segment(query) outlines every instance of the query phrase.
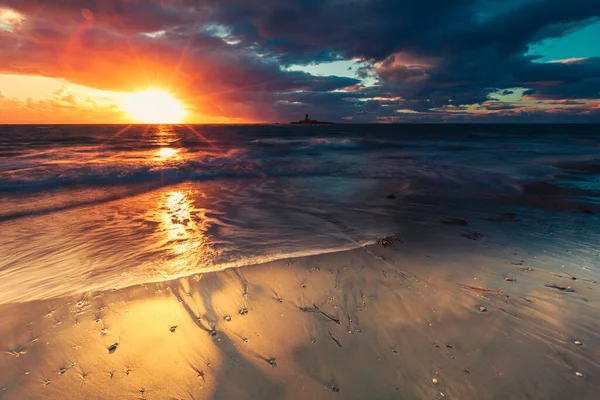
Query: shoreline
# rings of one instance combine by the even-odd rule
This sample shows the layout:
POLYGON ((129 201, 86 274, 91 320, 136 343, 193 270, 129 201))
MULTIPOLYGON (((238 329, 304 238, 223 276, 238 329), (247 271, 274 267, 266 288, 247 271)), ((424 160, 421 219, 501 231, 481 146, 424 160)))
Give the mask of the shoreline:
POLYGON ((159 274, 154 278, 149 277, 141 282, 128 282, 125 286, 113 285, 107 282, 102 286, 87 290, 79 289, 71 292, 59 293, 46 293, 45 296, 41 296, 26 298, 14 298, 3 300, 0 296, 0 306, 16 304, 24 304, 37 301, 42 301, 59 300, 64 298, 93 293, 101 293, 118 290, 125 290, 129 288, 142 285, 157 284, 165 283, 195 276, 221 272, 231 269, 249 268, 263 265, 279 261, 283 261, 300 258, 306 258, 323 255, 350 251, 375 245, 375 241, 367 241, 363 243, 358 243, 353 246, 341 247, 326 249, 318 249, 281 254, 274 254, 258 257, 260 260, 249 259, 238 262, 224 263, 197 271, 171 275, 164 275, 161 279, 159 274))

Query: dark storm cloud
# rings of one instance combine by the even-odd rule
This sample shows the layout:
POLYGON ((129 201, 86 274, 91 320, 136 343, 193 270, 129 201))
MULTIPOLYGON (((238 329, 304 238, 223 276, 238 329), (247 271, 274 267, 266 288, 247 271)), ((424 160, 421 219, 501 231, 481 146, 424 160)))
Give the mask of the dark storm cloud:
MULTIPOLYGON (((533 56, 525 56, 529 45, 544 39, 560 37, 597 21, 600 14, 600 2, 595 0, 513 0, 502 2, 483 0, 327 0, 57 0, 0 0, 0 6, 18 10, 28 21, 11 32, 0 31, 0 70, 62 77, 92 86, 112 88, 140 82, 140 60, 163 80, 172 80, 200 98, 209 94, 232 105, 210 105, 221 112, 235 116, 240 104, 255 105, 254 117, 273 119, 303 110, 321 113, 324 118, 337 120, 355 115, 376 120, 377 116, 391 118, 401 109, 420 111, 423 118, 440 119, 440 110, 446 107, 456 110, 469 105, 489 102, 492 94, 510 95, 517 86, 527 89, 526 96, 542 100, 600 99, 600 60, 595 58, 563 63, 541 63, 533 56), (316 76, 280 67, 295 64, 309 64, 356 57, 366 63, 356 71, 360 77, 375 76, 380 81, 378 86, 363 87, 353 78, 316 76), (346 88, 350 93, 337 92, 346 88)), ((518 111, 516 106, 488 103, 486 109, 506 118, 524 119, 537 116, 535 112, 518 111)), ((470 115, 446 115, 448 119, 473 119, 470 115)), ((564 107, 580 105, 561 103, 564 107)))

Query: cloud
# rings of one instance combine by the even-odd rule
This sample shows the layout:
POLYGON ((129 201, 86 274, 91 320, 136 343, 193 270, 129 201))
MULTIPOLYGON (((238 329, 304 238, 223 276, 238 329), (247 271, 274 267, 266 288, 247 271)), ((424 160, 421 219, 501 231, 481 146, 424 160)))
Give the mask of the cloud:
MULTIPOLYGON (((539 100, 600 99, 600 61, 593 57, 567 58, 543 64, 536 55, 526 55, 530 45, 549 38, 557 38, 597 22, 600 15, 600 2, 589 0, 514 0, 503 2, 483 0, 358 0, 350 2, 339 0, 59 0, 0 0, 0 9, 8 9, 20 16, 19 23, 0 31, 0 72, 52 76, 92 87, 117 91, 139 90, 150 85, 166 87, 192 106, 199 114, 256 120, 298 119, 305 111, 324 119, 341 120, 348 116, 363 121, 392 120, 398 117, 398 110, 418 111, 420 115, 407 114, 406 118, 429 120, 470 120, 478 117, 467 113, 457 116, 457 111, 471 105, 480 105, 484 110, 497 112, 494 118, 542 118, 533 110, 526 110, 520 105, 491 102, 490 95, 512 96, 516 87, 524 88, 528 97, 539 100), (317 76, 304 72, 288 70, 281 67, 341 60, 363 60, 356 79, 336 76, 317 76), (364 86, 359 79, 373 75, 379 82, 374 86, 364 86)), ((60 101, 64 106, 80 104, 62 93, 60 101)))

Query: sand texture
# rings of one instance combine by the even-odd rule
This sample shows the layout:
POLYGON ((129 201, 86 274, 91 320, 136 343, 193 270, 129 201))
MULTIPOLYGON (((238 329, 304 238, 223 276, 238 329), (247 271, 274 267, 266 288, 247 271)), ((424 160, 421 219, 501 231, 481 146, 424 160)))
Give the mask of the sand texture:
POLYGON ((0 399, 448 399, 597 399, 600 392, 600 320, 598 286, 592 275, 563 275, 551 254, 525 254, 487 239, 469 236, 457 220, 438 228, 444 235, 414 235, 387 247, 373 245, 359 249, 192 276, 178 280, 56 299, 0 306, 0 399))

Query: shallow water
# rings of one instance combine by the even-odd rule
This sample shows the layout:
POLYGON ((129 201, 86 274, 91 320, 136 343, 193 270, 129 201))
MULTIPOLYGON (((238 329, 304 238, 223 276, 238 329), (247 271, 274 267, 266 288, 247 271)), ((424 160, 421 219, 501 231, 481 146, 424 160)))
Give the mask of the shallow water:
POLYGON ((0 303, 55 297, 73 293, 119 287, 279 259, 348 249, 371 243, 383 235, 409 235, 429 229, 441 229, 445 217, 467 218, 473 223, 465 230, 481 230, 493 240, 516 243, 532 253, 557 253, 556 260, 564 259, 573 268, 597 269, 597 232, 592 229, 600 206, 600 175, 595 167, 600 164, 600 149, 593 126, 563 126, 425 125, 296 127, 271 125, 267 126, 125 126, 0 126, 0 303), (505 213, 517 213, 517 221, 497 220, 505 213))

